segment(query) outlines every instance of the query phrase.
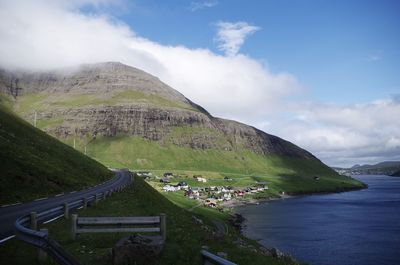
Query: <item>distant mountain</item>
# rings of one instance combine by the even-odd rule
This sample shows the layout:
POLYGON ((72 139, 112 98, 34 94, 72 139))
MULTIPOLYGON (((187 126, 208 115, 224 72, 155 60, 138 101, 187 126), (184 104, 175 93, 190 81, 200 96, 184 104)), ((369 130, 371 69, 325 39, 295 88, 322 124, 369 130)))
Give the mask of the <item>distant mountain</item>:
POLYGON ((394 172, 400 171, 400 161, 385 161, 375 164, 371 165, 367 164, 363 165, 355 165, 350 168, 334 168, 336 171, 342 174, 357 175, 361 174, 362 175, 391 175, 396 173, 394 172))

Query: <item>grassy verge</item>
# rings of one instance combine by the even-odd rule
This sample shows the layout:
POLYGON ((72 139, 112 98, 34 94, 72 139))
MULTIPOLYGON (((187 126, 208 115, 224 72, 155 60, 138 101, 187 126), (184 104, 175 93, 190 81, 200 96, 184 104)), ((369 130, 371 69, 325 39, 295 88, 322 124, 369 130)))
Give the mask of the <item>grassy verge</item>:
MULTIPOLYGON (((137 178, 134 185, 122 192, 114 195, 109 199, 87 210, 79 212, 79 216, 138 216, 157 215, 161 213, 167 213, 167 240, 165 248, 159 258, 140 261, 134 264, 172 264, 176 265, 201 264, 200 250, 202 246, 208 246, 211 252, 215 253, 219 251, 226 252, 230 260, 239 264, 296 264, 291 261, 273 258, 265 255, 260 247, 256 242, 245 238, 228 225, 228 232, 225 236, 217 234, 211 220, 205 215, 196 215, 204 224, 198 224, 193 220, 194 213, 189 212, 175 205, 165 198, 141 179, 137 178)), ((111 264, 107 254, 113 246, 124 234, 83 234, 75 241, 69 240, 69 223, 62 219, 47 225, 51 236, 57 240, 72 254, 84 264, 111 264)), ((0 264, 35 264, 36 252, 29 246, 15 240, 10 240, 0 247, 0 264)))
POLYGON ((90 186, 110 178, 113 174, 104 166, 43 132, 15 115, 4 106, 0 104, 0 170, 1 174, 0 183, 0 204, 29 201, 39 197, 53 195, 60 192, 64 192, 90 186))

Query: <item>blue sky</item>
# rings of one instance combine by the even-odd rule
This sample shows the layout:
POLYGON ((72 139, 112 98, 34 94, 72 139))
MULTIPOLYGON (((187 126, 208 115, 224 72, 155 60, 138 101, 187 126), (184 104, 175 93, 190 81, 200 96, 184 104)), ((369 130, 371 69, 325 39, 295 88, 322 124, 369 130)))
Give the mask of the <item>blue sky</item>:
POLYGON ((86 63, 105 61, 118 61, 149 72, 208 110, 215 116, 238 120, 286 139, 310 151, 327 164, 335 166, 347 166, 391 160, 400 160, 400 20, 400 1, 379 0, 277 0, 251 1, 217 0, 172 1, 130 0, 0 0, 0 66, 12 69, 46 70, 86 63))
POLYGON ((184 45, 191 48, 206 48, 218 53, 214 39, 216 21, 245 21, 262 29, 251 36, 241 48, 242 52, 267 63, 272 70, 291 72, 310 90, 312 99, 342 103, 365 102, 389 96, 400 92, 400 76, 399 72, 400 52, 400 2, 368 0, 356 1, 324 1, 320 0, 292 1, 288 0, 272 1, 223 1, 136 1, 132 4, 125 4, 126 9, 115 13, 117 17, 129 25, 140 35, 166 45, 184 45), (189 10, 194 3, 214 3, 214 6, 193 11, 189 10))

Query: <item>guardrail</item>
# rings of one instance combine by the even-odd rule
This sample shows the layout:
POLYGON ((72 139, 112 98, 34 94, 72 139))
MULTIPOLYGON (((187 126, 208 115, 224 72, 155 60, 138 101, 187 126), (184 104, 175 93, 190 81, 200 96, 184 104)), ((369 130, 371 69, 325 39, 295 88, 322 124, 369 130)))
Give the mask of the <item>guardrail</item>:
POLYGON ((132 183, 132 176, 129 171, 131 178, 126 182, 119 183, 115 185, 112 185, 101 192, 95 191, 91 194, 79 199, 66 202, 61 205, 55 207, 38 213, 33 212, 29 215, 22 216, 15 221, 15 234, 17 238, 42 250, 52 257, 58 264, 65 265, 80 265, 80 263, 71 255, 67 252, 55 241, 49 238, 48 232, 44 230, 37 231, 38 225, 47 221, 63 216, 68 219, 69 215, 69 211, 73 209, 83 208, 87 207, 88 203, 97 203, 100 199, 104 199, 109 196, 114 192, 120 191, 132 183))
POLYGON ((201 253, 203 260, 203 265, 211 265, 215 264, 220 265, 238 265, 223 258, 209 252, 205 250, 202 250, 201 253))

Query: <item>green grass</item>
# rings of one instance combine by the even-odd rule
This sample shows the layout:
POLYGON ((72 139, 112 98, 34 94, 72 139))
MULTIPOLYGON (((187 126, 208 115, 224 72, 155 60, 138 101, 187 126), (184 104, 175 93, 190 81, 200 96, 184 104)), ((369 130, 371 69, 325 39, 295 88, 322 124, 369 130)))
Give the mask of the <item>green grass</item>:
MULTIPOLYGON (((194 214, 183 209, 170 202, 141 179, 137 177, 133 185, 121 193, 115 194, 109 199, 102 201, 98 205, 79 212, 79 216, 149 216, 167 213, 167 239, 165 247, 159 258, 137 261, 136 265, 146 264, 151 265, 172 265, 202 264, 200 254, 201 247, 206 245, 213 254, 220 251, 227 252, 229 260, 241 264, 250 264, 255 265, 267 264, 274 265, 295 263, 285 260, 280 260, 261 254, 260 245, 253 241, 245 238, 228 225, 228 234, 224 236, 218 236, 213 233, 215 229, 210 219, 203 215, 195 215, 204 221, 204 225, 197 225, 192 218, 194 214), (239 247, 233 242, 240 238, 253 249, 239 247)), ((107 254, 117 241, 127 234, 81 234, 76 241, 72 241, 69 236, 69 223, 62 219, 47 225, 51 237, 55 239, 73 255, 84 264, 111 264, 107 254)), ((35 264, 36 254, 32 247, 13 239, 0 246, 0 264, 35 264)))
POLYGON ((337 176, 335 172, 317 160, 309 160, 275 156, 266 156, 258 155, 244 149, 235 151, 224 151, 213 149, 194 149, 186 147, 180 147, 173 144, 163 144, 138 137, 121 135, 114 137, 99 137, 88 145, 88 154, 104 164, 116 167, 127 167, 133 169, 142 169, 161 170, 165 169, 201 171, 222 172, 229 174, 244 174, 248 175, 255 174, 285 175, 310 176, 328 175, 337 176))
POLYGON ((68 146, 62 143, 26 122, 12 113, 4 106, 0 105, 0 169, 1 173, 0 184, 0 204, 28 201, 39 197, 51 195, 61 192, 78 189, 103 181, 111 177, 112 173, 99 163, 68 146))
POLYGON ((125 91, 119 91, 100 94, 65 94, 53 93, 53 94, 41 92, 42 93, 28 93, 20 95, 15 102, 14 109, 19 114, 25 115, 34 111, 49 110, 69 108, 78 108, 90 106, 105 105, 111 106, 137 103, 141 103, 161 107, 167 107, 187 109, 194 111, 199 111, 191 106, 183 103, 172 101, 162 97, 133 90, 127 90, 125 91))

